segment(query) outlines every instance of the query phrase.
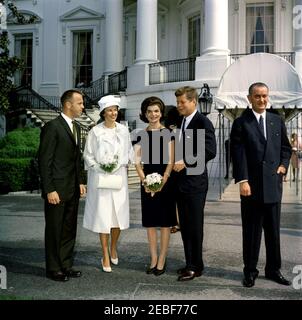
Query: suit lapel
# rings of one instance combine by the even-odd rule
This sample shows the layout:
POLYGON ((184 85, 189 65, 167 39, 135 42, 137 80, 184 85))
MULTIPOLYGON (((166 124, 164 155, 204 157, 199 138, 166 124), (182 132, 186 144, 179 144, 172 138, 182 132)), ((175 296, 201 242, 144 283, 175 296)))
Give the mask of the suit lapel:
MULTIPOLYGON (((267 141, 266 145, 272 145, 273 138, 274 132, 275 123, 273 118, 271 114, 268 112, 266 112, 266 131, 267 141)), ((266 149, 267 151, 267 148, 266 149)))
MULTIPOLYGON (((264 144, 266 143, 266 140, 261 131, 259 127, 258 121, 257 120, 255 116, 252 111, 253 110, 249 110, 248 115, 249 120, 250 124, 252 127, 252 132, 255 132, 259 137, 260 141, 264 144)), ((267 122, 267 117, 266 120, 267 122)))
POLYGON ((190 122, 187 128, 188 129, 192 129, 196 128, 196 123, 199 117, 199 115, 198 110, 190 122))

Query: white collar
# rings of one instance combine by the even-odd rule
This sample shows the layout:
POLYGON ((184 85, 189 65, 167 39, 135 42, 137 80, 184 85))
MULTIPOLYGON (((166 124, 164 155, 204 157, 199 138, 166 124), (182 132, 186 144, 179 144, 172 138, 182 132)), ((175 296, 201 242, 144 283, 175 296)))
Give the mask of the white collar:
POLYGON ((195 109, 195 111, 191 114, 188 116, 183 118, 186 120, 185 126, 185 130, 189 124, 197 112, 197 109, 195 109))
POLYGON ((259 122, 260 115, 261 116, 262 116, 265 123, 266 117, 266 110, 262 113, 260 114, 256 112, 252 109, 253 112, 258 122, 259 122))
POLYGON ((72 127, 72 123, 73 119, 72 119, 66 115, 62 112, 61 115, 67 123, 68 124, 71 129, 72 127))

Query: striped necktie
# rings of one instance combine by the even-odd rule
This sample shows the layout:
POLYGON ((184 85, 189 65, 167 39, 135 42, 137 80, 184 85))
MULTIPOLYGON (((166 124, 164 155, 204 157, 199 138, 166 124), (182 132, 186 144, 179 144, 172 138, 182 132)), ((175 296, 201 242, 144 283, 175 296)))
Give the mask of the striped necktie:
POLYGON ((72 132, 73 130, 73 135, 76 143, 77 145, 77 131, 75 123, 75 121, 72 121, 72 125, 73 129, 72 132))

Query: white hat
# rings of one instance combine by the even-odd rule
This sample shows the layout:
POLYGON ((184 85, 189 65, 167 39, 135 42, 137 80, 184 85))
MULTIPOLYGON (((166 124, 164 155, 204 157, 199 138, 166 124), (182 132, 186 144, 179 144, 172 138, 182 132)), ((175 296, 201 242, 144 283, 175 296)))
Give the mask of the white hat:
POLYGON ((98 101, 99 108, 100 106, 100 113, 106 108, 112 106, 118 106, 116 107, 120 108, 120 98, 117 96, 112 95, 108 95, 103 97, 98 101))

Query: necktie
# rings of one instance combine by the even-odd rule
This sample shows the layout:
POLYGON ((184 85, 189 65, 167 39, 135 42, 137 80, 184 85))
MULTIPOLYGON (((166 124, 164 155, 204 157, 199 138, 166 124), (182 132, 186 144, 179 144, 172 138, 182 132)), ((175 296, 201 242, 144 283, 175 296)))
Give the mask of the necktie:
POLYGON ((73 131, 73 135, 76 143, 77 145, 77 133, 76 126, 74 121, 72 121, 73 131))
POLYGON ((181 129, 182 135, 184 135, 185 128, 186 118, 183 118, 182 128, 181 129))
POLYGON ((181 140, 184 134, 185 128, 186 119, 184 116, 183 121, 181 127, 181 133, 179 135, 179 142, 181 140))
POLYGON ((263 136, 265 137, 264 130, 263 116, 261 115, 260 114, 259 123, 259 128, 263 136))

